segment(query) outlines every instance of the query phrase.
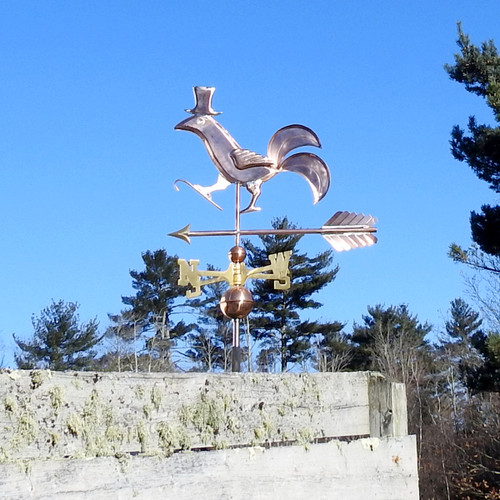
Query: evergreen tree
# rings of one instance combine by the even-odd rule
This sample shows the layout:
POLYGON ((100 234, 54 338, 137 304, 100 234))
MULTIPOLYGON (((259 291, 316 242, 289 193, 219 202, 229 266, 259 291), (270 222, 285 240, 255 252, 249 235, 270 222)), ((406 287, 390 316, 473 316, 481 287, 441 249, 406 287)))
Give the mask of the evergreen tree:
POLYGON ((452 412, 451 418, 457 426, 462 409, 465 405, 464 399, 468 398, 466 375, 467 369, 480 365, 482 361, 478 351, 472 346, 472 339, 482 336, 481 327, 482 321, 479 317, 479 313, 475 311, 462 299, 458 298, 451 302, 450 313, 450 319, 445 322, 445 334, 441 337, 437 348, 436 357, 441 369, 440 374, 441 382, 439 391, 442 401, 448 399, 452 412))
POLYGON ((317 354, 315 355, 316 369, 322 372, 336 372, 346 370, 351 364, 354 357, 354 350, 349 336, 342 331, 344 325, 340 323, 334 323, 331 331, 324 333, 317 345, 317 354))
MULTIPOLYGON (((441 387, 437 397, 441 414, 437 419, 443 419, 439 429, 449 428, 454 429, 454 433, 448 433, 446 445, 453 447, 453 454, 447 458, 446 468, 450 471, 452 489, 456 495, 452 498, 494 498, 499 486, 500 444, 498 439, 500 427, 498 394, 492 394, 500 391, 500 358, 495 357, 495 344, 500 338, 497 334, 486 334, 482 329, 482 322, 479 313, 475 311, 462 299, 451 301, 450 318, 445 324, 446 334, 439 345, 440 362, 445 365, 446 383, 441 387), (450 409, 448 419, 442 412, 448 405, 450 409), (460 376, 459 384, 455 379, 455 373, 460 376)), ((433 447, 433 443, 425 446, 433 447)))
MULTIPOLYGON (((473 45, 468 35, 464 34, 459 22, 458 29, 458 45, 461 53, 455 55, 455 64, 444 67, 452 79, 465 85, 466 90, 483 98, 493 113, 497 126, 479 125, 474 117, 469 118, 468 133, 458 126, 453 127, 451 145, 452 153, 455 158, 468 164, 479 178, 487 182, 492 190, 500 194, 500 55, 493 41, 483 42, 480 47, 473 45)), ((487 204, 482 206, 480 213, 472 212, 470 220, 473 239, 475 243, 470 249, 463 249, 454 243, 450 248, 450 255, 455 261, 465 263, 475 269, 485 271, 494 276, 497 281, 492 288, 497 290, 500 277, 500 205, 492 206, 487 204)), ((476 390, 485 391, 499 391, 500 360, 499 336, 496 332, 489 333, 479 332, 470 338, 470 343, 484 358, 484 364, 479 366, 470 366, 466 368, 468 385, 476 390)), ((496 302, 497 294, 487 299, 481 299, 480 302, 496 302)), ((492 313, 498 318, 498 310, 492 313)))
POLYGON ((256 358, 257 371, 262 372, 275 372, 275 366, 278 360, 277 350, 272 348, 262 348, 259 352, 256 358))
POLYGON ((368 307, 368 315, 363 316, 363 324, 354 324, 352 338, 357 347, 353 363, 353 368, 368 370, 378 370, 392 380, 408 383, 415 375, 420 356, 427 347, 428 343, 425 338, 431 329, 431 325, 420 323, 417 317, 410 314, 407 306, 403 304, 386 308, 380 305, 373 307, 368 307))
POLYGON ((14 339, 17 345, 22 352, 15 355, 15 360, 18 367, 22 369, 45 368, 58 371, 67 370, 84 370, 90 367, 96 354, 92 349, 101 339, 98 333, 98 322, 94 319, 85 324, 79 324, 79 317, 77 313, 78 304, 60 300, 52 303, 49 307, 42 310, 40 316, 32 315, 32 322, 34 330, 33 338, 26 342, 19 339, 14 335, 14 339))
MULTIPOLYGON (((457 43, 460 48, 460 53, 455 55, 455 65, 445 65, 446 70, 452 79, 465 85, 466 90, 485 99, 488 106, 492 109, 496 122, 500 124, 500 56, 492 40, 485 42, 479 47, 471 44, 469 36, 464 34, 459 23, 458 28, 458 39, 457 43)), ((458 160, 466 162, 480 179, 485 180, 496 193, 500 193, 500 126, 492 127, 482 124, 478 124, 474 117, 470 117, 468 124, 468 135, 460 126, 455 126, 452 131, 451 148, 453 156, 458 160)), ((483 205, 480 213, 472 212, 470 220, 473 239, 483 252, 491 255, 500 256, 500 206, 483 205)), ((460 248, 455 246, 452 250, 452 257, 459 261, 467 262, 467 254, 460 253, 460 248)))
POLYGON ((95 360, 94 369, 101 371, 139 371, 138 339, 140 334, 141 327, 141 323, 134 318, 131 310, 127 310, 117 314, 108 314, 110 324, 106 330, 104 336, 108 349, 104 355, 95 360))
POLYGON ((368 308, 368 315, 363 315, 363 324, 354 324, 351 340, 356 345, 352 368, 357 369, 380 371, 388 380, 405 383, 406 388, 409 434, 416 434, 419 444, 417 450, 420 467, 424 465, 423 437, 427 426, 435 413, 432 400, 434 392, 432 382, 435 368, 432 358, 433 351, 425 338, 432 328, 429 324, 420 322, 416 315, 412 315, 406 305, 402 305, 386 307, 379 305, 368 308))
MULTIPOLYGON (((455 262, 457 262, 465 264, 476 271, 485 271, 497 277, 500 275, 500 256, 493 256, 482 251, 477 244, 473 244, 470 248, 465 249, 454 243, 450 245, 449 255, 455 262)), ((500 284, 495 285, 500 287, 500 284)))
POLYGON ((500 334, 496 332, 491 332, 487 334, 483 332, 480 332, 471 338, 471 344, 479 353, 483 359, 482 364, 468 365, 465 366, 466 385, 474 391, 487 392, 500 392, 500 334))
POLYGON ((133 280, 132 285, 137 292, 135 296, 122 297, 122 302, 132 308, 127 312, 141 325, 141 333, 153 333, 146 340, 146 347, 156 368, 150 364, 151 369, 169 370, 173 367, 171 357, 171 349, 176 339, 181 338, 192 329, 194 325, 186 325, 183 321, 173 322, 172 317, 174 309, 185 306, 185 300, 179 303, 178 299, 184 295, 184 289, 178 285, 179 271, 177 260, 177 256, 169 256, 164 249, 153 251, 146 251, 142 256, 145 267, 144 271, 131 270, 130 274, 133 280))
MULTIPOLYGON (((261 369, 266 366, 265 360, 274 363, 275 358, 279 361, 281 371, 286 371, 289 364, 296 363, 304 363, 311 358, 313 337, 321 335, 326 335, 338 330, 338 323, 302 320, 300 316, 301 311, 320 308, 322 304, 312 299, 312 295, 318 292, 333 281, 338 271, 338 267, 330 268, 333 258, 330 249, 311 258, 297 250, 297 245, 301 238, 301 235, 266 235, 261 237, 262 248, 254 245, 248 241, 243 242, 247 255, 248 266, 253 268, 269 265, 268 255, 293 250, 290 260, 291 287, 287 290, 275 290, 271 280, 257 280, 252 285, 252 291, 255 303, 254 310, 250 317, 252 337, 260 342, 266 350, 264 355, 260 357, 261 369)), ((274 229, 291 229, 296 227, 285 217, 273 220, 272 225, 274 229)))
POLYGON ((472 344, 483 335, 481 329, 482 321, 479 317, 479 313, 475 311, 462 299, 458 298, 451 302, 450 312, 451 318, 445 322, 445 330, 448 337, 443 340, 442 345, 447 348, 451 355, 466 364, 477 364, 477 353, 472 350, 472 344))
MULTIPOLYGON (((194 300, 190 303, 198 317, 198 323, 194 330, 187 335, 187 342, 189 347, 185 354, 189 359, 197 364, 197 368, 201 371, 230 371, 231 367, 232 328, 231 321, 221 313, 219 305, 220 299, 227 288, 227 284, 223 282, 203 286, 203 299, 194 300)), ((208 270, 214 270, 213 266, 208 265, 208 270)))

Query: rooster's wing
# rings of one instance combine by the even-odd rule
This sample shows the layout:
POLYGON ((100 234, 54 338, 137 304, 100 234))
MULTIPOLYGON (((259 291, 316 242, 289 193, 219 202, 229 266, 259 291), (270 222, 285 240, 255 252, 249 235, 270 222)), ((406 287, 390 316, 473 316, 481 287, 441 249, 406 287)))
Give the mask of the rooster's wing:
POLYGON ((267 167, 271 168, 274 166, 272 161, 267 157, 251 151, 244 149, 236 149, 231 152, 231 157, 236 168, 242 170, 254 167, 267 167))

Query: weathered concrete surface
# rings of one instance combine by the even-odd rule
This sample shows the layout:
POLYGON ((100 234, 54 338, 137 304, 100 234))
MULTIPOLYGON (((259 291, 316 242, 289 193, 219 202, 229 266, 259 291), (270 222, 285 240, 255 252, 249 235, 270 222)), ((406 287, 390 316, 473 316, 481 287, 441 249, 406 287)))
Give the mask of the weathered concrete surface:
POLYGON ((324 438, 352 436, 371 436, 376 437, 406 435, 406 416, 404 388, 401 384, 390 384, 379 374, 370 372, 315 374, 158 374, 15 371, 0 371, 0 463, 22 459, 67 457, 74 458, 111 456, 134 453, 168 456, 177 450, 213 447, 219 449, 237 445, 254 445, 290 441, 304 443, 324 438))
POLYGON ((181 452, 167 458, 135 457, 119 460, 111 458, 36 461, 0 466, 0 498, 7 500, 80 500, 84 499, 101 500, 155 499, 190 500, 199 498, 206 500, 236 499, 281 500, 309 499, 368 500, 418 500, 418 488, 415 440, 413 436, 394 438, 368 438, 347 442, 337 441, 321 444, 264 449, 259 447, 203 452, 181 452))
POLYGON ((418 498, 415 439, 407 435, 404 385, 388 383, 380 374, 368 372, 320 374, 171 374, 95 373, 0 370, 0 499, 49 499, 175 499, 337 499, 347 500, 384 499, 412 500, 418 498))
POLYGON ((369 382, 369 392, 370 436, 375 437, 404 436, 408 434, 407 423, 407 409, 406 392, 404 384, 389 382, 379 374, 372 373, 369 382))

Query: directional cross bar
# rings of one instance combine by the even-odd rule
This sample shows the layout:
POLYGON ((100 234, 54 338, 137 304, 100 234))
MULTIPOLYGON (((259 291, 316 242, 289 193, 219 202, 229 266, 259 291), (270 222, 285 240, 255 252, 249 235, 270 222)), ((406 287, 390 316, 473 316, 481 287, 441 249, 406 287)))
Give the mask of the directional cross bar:
POLYGON ((269 279, 274 280, 274 289, 285 290, 290 287, 290 279, 288 267, 292 251, 287 251, 269 255, 270 264, 262 267, 250 269, 246 267, 244 263, 234 263, 233 261, 225 271, 205 270, 199 270, 198 265, 200 261, 196 259, 189 260, 189 262, 184 259, 178 259, 180 274, 178 281, 179 286, 190 286, 191 290, 186 291, 186 298, 193 298, 201 295, 201 288, 206 285, 215 283, 225 281, 231 286, 242 285, 249 279, 269 279))

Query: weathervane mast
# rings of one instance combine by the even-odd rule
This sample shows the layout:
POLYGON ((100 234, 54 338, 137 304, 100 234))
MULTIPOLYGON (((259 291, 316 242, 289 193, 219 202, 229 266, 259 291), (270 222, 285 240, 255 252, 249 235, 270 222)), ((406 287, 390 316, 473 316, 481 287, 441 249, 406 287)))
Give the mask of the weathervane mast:
POLYGON ((373 245, 376 241, 374 224, 376 220, 373 216, 346 212, 337 212, 319 229, 275 229, 241 230, 241 213, 249 213, 262 210, 255 204, 261 193, 262 185, 277 174, 286 171, 297 173, 306 180, 312 191, 314 204, 326 195, 330 185, 330 171, 325 162, 315 154, 303 152, 288 155, 293 150, 304 146, 321 147, 318 137, 312 130, 302 125, 289 125, 279 130, 271 137, 265 156, 243 149, 214 117, 220 114, 211 107, 215 87, 194 87, 195 107, 186 111, 192 115, 176 125, 175 129, 193 132, 202 140, 209 155, 219 172, 216 182, 210 186, 203 186, 180 179, 175 180, 174 187, 179 190, 178 183, 185 183, 218 209, 223 210, 212 198, 212 192, 225 189, 231 184, 235 184, 235 229, 220 230, 190 231, 190 225, 170 234, 189 243, 191 237, 224 236, 234 236, 235 245, 229 251, 230 265, 225 271, 214 271, 198 270, 199 260, 178 259, 180 274, 179 285, 191 287, 185 294, 189 297, 199 296, 204 285, 224 281, 230 286, 221 299, 220 306, 222 313, 233 321, 232 371, 240 372, 241 356, 239 322, 249 314, 253 307, 252 293, 244 286, 247 279, 273 279, 275 289, 285 290, 290 287, 289 261, 292 251, 269 255, 270 265, 249 270, 244 263, 246 253, 241 244, 241 236, 276 234, 321 234, 335 250, 342 251, 373 245), (250 193, 251 199, 247 207, 241 211, 240 197, 242 185, 250 193))

